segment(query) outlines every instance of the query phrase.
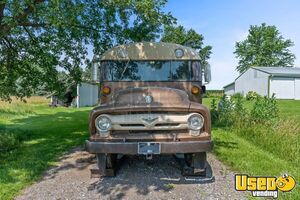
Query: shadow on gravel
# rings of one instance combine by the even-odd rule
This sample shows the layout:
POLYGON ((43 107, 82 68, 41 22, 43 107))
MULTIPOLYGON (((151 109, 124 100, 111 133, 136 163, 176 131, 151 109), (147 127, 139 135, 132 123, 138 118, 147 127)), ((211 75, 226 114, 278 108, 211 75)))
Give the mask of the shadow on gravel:
POLYGON ((116 177, 106 177, 99 180, 90 185, 88 190, 93 191, 99 193, 100 196, 109 197, 109 199, 120 199, 124 198, 132 193, 135 193, 141 195, 148 195, 153 191, 158 191, 166 193, 170 191, 178 185, 187 184, 207 184, 215 181, 212 175, 212 170, 210 165, 208 165, 208 170, 207 177, 183 177, 181 174, 181 168, 180 164, 174 156, 156 156, 151 160, 146 160, 145 157, 137 156, 131 156, 125 158, 121 163, 120 168, 117 173, 116 177))
POLYGON ((44 175, 44 179, 54 179, 59 172, 63 171, 67 171, 72 169, 79 170, 89 170, 90 165, 95 163, 95 155, 89 153, 85 151, 83 147, 79 147, 72 149, 69 153, 61 157, 60 156, 60 161, 61 165, 52 168, 47 171, 44 175))

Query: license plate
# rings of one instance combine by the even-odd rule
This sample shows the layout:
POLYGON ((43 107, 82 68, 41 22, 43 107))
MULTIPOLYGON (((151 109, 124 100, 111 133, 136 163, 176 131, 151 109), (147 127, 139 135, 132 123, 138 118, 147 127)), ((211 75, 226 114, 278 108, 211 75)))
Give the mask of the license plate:
POLYGON ((153 154, 160 154, 161 148, 161 147, 160 143, 146 142, 141 142, 139 143, 138 144, 138 154, 144 154, 142 155, 153 154))

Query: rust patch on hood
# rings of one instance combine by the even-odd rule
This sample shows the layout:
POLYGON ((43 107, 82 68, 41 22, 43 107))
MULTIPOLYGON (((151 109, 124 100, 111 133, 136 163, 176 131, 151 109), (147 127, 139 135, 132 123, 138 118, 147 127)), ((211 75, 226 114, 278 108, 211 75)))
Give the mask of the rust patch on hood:
POLYGON ((112 98, 112 102, 113 106, 118 107, 127 106, 128 108, 133 107, 140 106, 144 106, 148 108, 151 107, 184 107, 188 108, 190 103, 188 94, 185 91, 177 89, 165 87, 140 87, 136 88, 130 88, 121 90, 116 93, 112 98))

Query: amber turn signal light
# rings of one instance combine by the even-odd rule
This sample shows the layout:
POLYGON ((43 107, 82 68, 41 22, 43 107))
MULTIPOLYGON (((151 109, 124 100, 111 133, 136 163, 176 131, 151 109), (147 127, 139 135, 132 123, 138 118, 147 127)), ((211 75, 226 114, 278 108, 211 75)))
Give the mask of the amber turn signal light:
POLYGON ((194 85, 191 89, 191 93, 195 95, 196 95, 200 93, 200 91, 199 87, 195 86, 194 85))
POLYGON ((103 86, 102 89, 102 93, 106 95, 110 94, 111 91, 110 87, 106 86, 103 86))

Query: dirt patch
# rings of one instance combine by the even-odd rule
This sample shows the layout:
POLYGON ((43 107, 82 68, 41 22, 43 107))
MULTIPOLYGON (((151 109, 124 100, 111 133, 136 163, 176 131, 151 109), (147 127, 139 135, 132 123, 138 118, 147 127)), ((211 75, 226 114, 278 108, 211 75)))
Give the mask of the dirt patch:
POLYGON ((182 177, 180 169, 180 165, 174 156, 163 156, 155 157, 151 160, 147 160, 143 157, 135 156, 130 156, 122 159, 121 165, 116 177, 104 178, 91 178, 90 170, 95 162, 95 156, 88 153, 80 149, 76 149, 63 157, 59 166, 49 170, 41 181, 24 190, 22 195, 16 198, 17 200, 32 199, 55 199, 59 200, 66 199, 145 199, 246 199, 245 194, 234 190, 234 174, 231 172, 211 154, 208 155, 208 160, 210 167, 210 173, 214 174, 205 178, 195 177, 182 177))

